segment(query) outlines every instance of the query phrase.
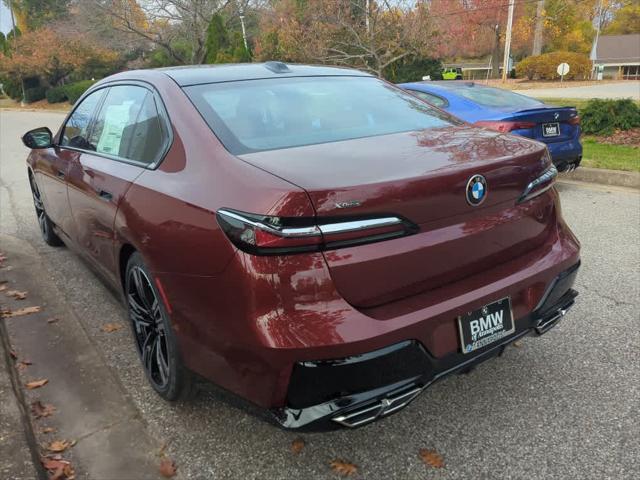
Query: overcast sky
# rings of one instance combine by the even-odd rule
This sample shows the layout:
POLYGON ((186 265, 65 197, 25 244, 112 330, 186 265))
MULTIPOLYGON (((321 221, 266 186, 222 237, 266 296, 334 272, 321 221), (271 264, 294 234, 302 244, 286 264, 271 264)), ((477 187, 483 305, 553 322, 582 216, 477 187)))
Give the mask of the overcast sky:
POLYGON ((0 31, 6 34, 12 29, 10 10, 5 5, 4 1, 0 0, 0 31))

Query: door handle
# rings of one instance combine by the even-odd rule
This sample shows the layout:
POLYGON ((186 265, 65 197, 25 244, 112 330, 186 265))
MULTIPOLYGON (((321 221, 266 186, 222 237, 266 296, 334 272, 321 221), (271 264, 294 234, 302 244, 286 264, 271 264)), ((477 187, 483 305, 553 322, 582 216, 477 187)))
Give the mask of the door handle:
POLYGON ((109 192, 104 190, 100 190, 98 193, 99 197, 103 200, 107 201, 111 201, 113 197, 113 195, 109 192))
POLYGON ((64 179, 65 177, 65 172, 61 171, 62 170, 57 170, 56 173, 57 177, 61 179, 64 179))

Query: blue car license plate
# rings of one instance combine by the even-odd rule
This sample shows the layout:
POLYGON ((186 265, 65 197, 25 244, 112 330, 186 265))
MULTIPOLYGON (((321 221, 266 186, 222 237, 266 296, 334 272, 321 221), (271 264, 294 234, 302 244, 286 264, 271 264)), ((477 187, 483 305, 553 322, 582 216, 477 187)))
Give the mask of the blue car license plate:
POLYGON ((552 137, 559 136, 560 134, 560 130, 559 123, 555 122, 557 123, 546 123, 542 125, 543 131, 543 136, 546 137, 552 137))

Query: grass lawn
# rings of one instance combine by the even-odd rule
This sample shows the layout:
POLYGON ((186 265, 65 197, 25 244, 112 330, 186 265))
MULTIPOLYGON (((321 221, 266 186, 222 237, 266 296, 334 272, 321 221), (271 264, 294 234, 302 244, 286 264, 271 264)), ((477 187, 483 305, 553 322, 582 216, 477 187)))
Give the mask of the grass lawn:
POLYGON ((624 145, 612 145, 600 143, 593 137, 587 136, 582 138, 583 148, 583 159, 581 165, 588 167, 640 172, 640 148, 636 148, 624 145))
POLYGON ((576 107, 579 111, 583 109, 589 101, 590 99, 561 98, 560 98, 539 98, 538 100, 550 105, 559 106, 569 106, 576 107))

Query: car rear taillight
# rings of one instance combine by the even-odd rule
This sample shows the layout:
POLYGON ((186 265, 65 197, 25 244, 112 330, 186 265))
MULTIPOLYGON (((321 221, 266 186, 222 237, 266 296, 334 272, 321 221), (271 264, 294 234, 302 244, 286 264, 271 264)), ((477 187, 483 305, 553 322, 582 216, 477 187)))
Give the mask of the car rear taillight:
POLYGON ((554 181, 557 176, 558 172, 555 166, 551 165, 545 172, 528 184, 524 191, 517 201, 519 203, 535 198, 549 189, 553 186, 554 181))
POLYGON ((249 253, 259 255, 279 255, 324 250, 375 242, 413 234, 419 229, 416 225, 404 219, 394 216, 371 216, 362 218, 344 217, 336 217, 321 219, 306 217, 282 217, 258 215, 226 209, 219 209, 216 215, 218 223, 229 239, 237 248, 249 253))
POLYGON ((525 129, 529 129, 534 127, 537 125, 533 122, 513 121, 476 121, 475 125, 497 131, 502 133, 506 133, 514 130, 525 129))
POLYGON ((577 115, 572 117, 567 120, 567 123, 571 125, 580 125, 580 117, 577 115))

